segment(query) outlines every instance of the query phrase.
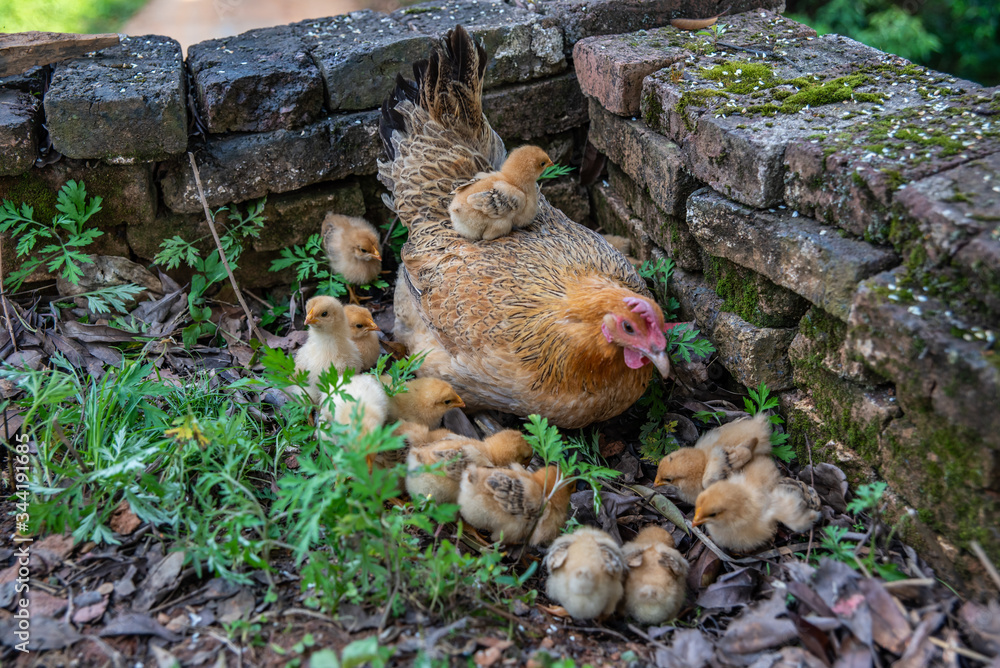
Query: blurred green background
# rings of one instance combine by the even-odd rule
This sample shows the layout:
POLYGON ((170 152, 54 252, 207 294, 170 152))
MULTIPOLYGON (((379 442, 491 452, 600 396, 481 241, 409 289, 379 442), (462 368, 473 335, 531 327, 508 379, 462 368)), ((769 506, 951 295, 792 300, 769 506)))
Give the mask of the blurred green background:
POLYGON ((822 34, 830 32, 842 34, 879 49, 902 56, 923 65, 989 86, 1000 84, 1000 35, 997 28, 1000 23, 1000 0, 786 0, 786 15, 795 20, 808 24, 822 34))
POLYGON ((32 30, 59 32, 94 33, 116 32, 120 30, 125 21, 150 0, 0 0, 0 32, 20 32, 32 30))
MULTIPOLYGON (((824 33, 832 32, 846 35, 882 50, 897 54, 924 65, 987 85, 1000 84, 1000 0, 786 0, 788 15, 824 33)), ((150 0, 0 0, 0 32, 35 30, 70 32, 117 32, 129 17, 150 0)))

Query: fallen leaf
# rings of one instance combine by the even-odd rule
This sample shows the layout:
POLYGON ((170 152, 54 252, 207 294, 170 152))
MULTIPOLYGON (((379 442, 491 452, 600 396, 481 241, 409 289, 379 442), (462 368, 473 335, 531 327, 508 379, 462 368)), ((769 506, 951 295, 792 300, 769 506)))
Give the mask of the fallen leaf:
POLYGON ((621 475, 616 479, 624 483, 634 483, 636 479, 640 477, 641 473, 641 464, 638 458, 625 451, 619 458, 618 464, 614 467, 621 475))
POLYGON ((959 610, 959 617, 966 625, 969 631, 969 638, 971 646, 977 651, 990 656, 1000 655, 1000 604, 995 599, 989 601, 985 606, 973 601, 967 601, 959 610))
POLYGON ((255 605, 255 598, 252 592, 248 589, 241 589, 236 595, 219 603, 218 612, 218 620, 224 624, 228 624, 246 618, 255 605))
POLYGON ((704 19, 689 19, 681 18, 673 19, 669 22, 672 26, 680 30, 691 31, 703 29, 713 25, 718 21, 718 16, 704 19))
POLYGON ((841 469, 832 464, 826 463, 820 463, 814 467, 806 466, 798 473, 798 479, 814 488, 823 503, 830 506, 838 513, 846 513, 846 501, 845 496, 848 490, 848 485, 846 475, 841 469))
POLYGON ((943 623, 946 616, 942 613, 933 613, 923 619, 914 631, 900 660, 892 664, 892 668, 920 668, 931 665, 931 660, 936 651, 929 639, 930 635, 943 623))
POLYGON ((797 581, 793 581, 786 584, 789 593, 799 600, 800 604, 804 605, 812 611, 821 616, 828 617, 833 617, 835 614, 825 602, 807 585, 803 582, 797 581))
POLYGON ((794 624, 800 639, 804 647, 827 667, 831 665, 830 660, 833 655, 834 651, 829 635, 807 620, 800 615, 792 611, 788 611, 788 616, 794 624))
POLYGON ((752 608, 746 608, 741 616, 734 620, 718 643, 718 648, 725 653, 745 654, 762 651, 782 644, 796 637, 797 633, 794 623, 785 616, 786 610, 783 593, 775 592, 771 598, 752 608))
POLYGON ((697 599, 697 605, 706 608, 729 608, 749 604, 752 600, 752 595, 759 577, 759 573, 752 569, 744 567, 732 572, 722 575, 717 581, 702 592, 697 599))
POLYGON ((64 535, 51 535, 32 546, 29 567, 32 573, 32 577, 38 577, 47 574, 60 565, 72 550, 75 543, 69 534, 64 535))
POLYGON ((699 433, 695 425, 690 419, 683 415, 675 413, 668 413, 663 416, 664 422, 676 422, 676 426, 674 431, 674 435, 683 445, 692 445, 699 439, 699 433))
POLYGON ((452 432, 468 438, 479 440, 479 434, 473 424, 461 409, 457 408, 451 408, 444 414, 442 422, 442 427, 452 432))
POLYGON ((639 485, 632 485, 627 487, 633 490, 649 502, 659 512, 676 526, 682 529, 687 533, 689 532, 684 516, 674 503, 662 495, 647 487, 639 485))
MULTIPOLYGON (((39 651, 61 649, 73 645, 84 637, 73 628, 69 622, 56 620, 46 617, 32 618, 30 628, 30 651, 39 651)), ((12 618, 5 620, 0 620, 0 643, 13 648, 20 640, 14 635, 18 628, 18 620, 12 618)))
POLYGON ((896 600, 888 593, 880 582, 874 579, 866 578, 860 582, 861 591, 865 596, 866 602, 871 611, 872 625, 872 635, 875 642, 882 647, 896 654, 902 653, 912 633, 911 627, 896 600))
POLYGON ((176 657, 167 650, 150 643, 149 648, 156 662, 157 668, 180 668, 180 663, 176 657))
POLYGON ((68 603, 67 599, 53 596, 42 590, 31 589, 29 600, 29 610, 33 618, 37 616, 51 617, 55 617, 67 607, 68 603))
POLYGON ((162 638, 170 642, 179 642, 182 637, 169 631, 148 615, 134 612, 125 612, 107 623, 97 635, 104 636, 150 635, 162 638))
POLYGON ((714 552, 704 547, 704 544, 699 541, 697 544, 701 551, 694 563, 689 569, 687 583, 690 591, 698 591, 711 585, 717 578, 721 568, 722 562, 714 552))
POLYGON ((186 555, 182 550, 170 554, 156 564, 143 582, 139 593, 133 602, 132 608, 139 612, 144 612, 149 610, 157 599, 168 594, 175 584, 181 570, 186 555))
POLYGON ((108 597, 102 597, 99 601, 95 603, 77 608, 73 613, 72 618, 74 624, 81 625, 89 623, 97 620, 105 613, 108 603, 108 597))
POLYGON ((668 650, 659 649, 655 654, 654 659, 658 668, 701 668, 709 664, 714 655, 714 648, 702 632, 695 629, 685 629, 676 633, 673 637, 671 646, 668 650))
POLYGON ((132 510, 127 500, 123 499, 118 505, 112 513, 109 523, 111 530, 123 536, 129 535, 141 526, 142 522, 132 510))
POLYGON ((88 324, 73 320, 60 323, 60 329, 65 335, 83 343, 122 343, 135 341, 135 334, 105 325, 88 324))

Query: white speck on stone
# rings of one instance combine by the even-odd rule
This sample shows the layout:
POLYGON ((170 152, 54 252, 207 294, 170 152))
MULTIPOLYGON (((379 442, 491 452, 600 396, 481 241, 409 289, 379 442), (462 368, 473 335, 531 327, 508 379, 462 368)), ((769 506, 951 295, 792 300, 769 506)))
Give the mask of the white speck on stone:
POLYGON ((820 231, 820 235, 823 236, 825 236, 828 232, 828 230, 824 229, 820 231))
POLYGON ((911 306, 907 309, 909 313, 910 313, 917 316, 921 316, 922 312, 919 306, 913 305, 915 306, 911 306))
POLYGON ((918 295, 914 297, 917 301, 922 303, 928 301, 928 297, 925 295, 918 295))

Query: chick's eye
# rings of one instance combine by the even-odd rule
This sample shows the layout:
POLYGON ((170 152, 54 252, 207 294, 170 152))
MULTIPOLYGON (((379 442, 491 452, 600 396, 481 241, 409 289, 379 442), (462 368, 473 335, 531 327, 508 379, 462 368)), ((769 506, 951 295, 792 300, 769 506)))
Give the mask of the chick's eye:
POLYGON ((452 401, 451 399, 447 399, 444 401, 444 405, 451 405, 452 401))
POLYGON ((321 317, 327 317, 328 315, 328 311, 324 311, 321 313, 321 317))
POLYGON ((628 334, 630 334, 630 335, 634 333, 634 329, 632 325, 628 322, 626 320, 622 325, 623 330, 628 334))

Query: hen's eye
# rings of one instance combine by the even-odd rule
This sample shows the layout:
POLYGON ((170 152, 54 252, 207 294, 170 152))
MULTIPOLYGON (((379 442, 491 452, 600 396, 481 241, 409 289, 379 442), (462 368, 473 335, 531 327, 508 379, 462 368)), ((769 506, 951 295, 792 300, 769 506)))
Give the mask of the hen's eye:
POLYGON ((321 317, 327 317, 328 315, 328 311, 324 311, 321 313, 321 317))
POLYGON ((622 326, 624 331, 628 334, 633 334, 634 330, 633 326, 629 323, 628 322, 624 322, 622 326))

